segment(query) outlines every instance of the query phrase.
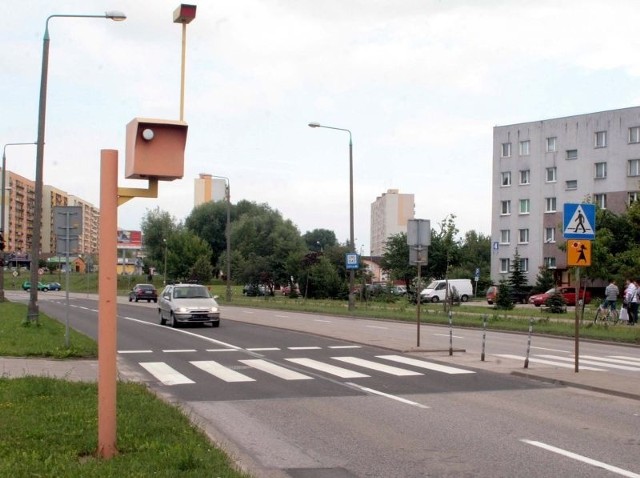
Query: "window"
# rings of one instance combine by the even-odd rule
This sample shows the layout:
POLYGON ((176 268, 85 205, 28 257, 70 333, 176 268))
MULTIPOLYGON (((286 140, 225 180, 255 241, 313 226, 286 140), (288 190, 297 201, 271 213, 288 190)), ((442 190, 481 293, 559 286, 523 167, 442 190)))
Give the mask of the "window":
POLYGON ((555 237, 555 228, 553 227, 546 227, 544 233, 544 242, 547 243, 554 243, 556 242, 555 237))
POLYGON ((519 214, 529 214, 530 212, 530 200, 528 199, 520 199, 519 202, 519 214))
POLYGON ((578 151, 574 149, 575 150, 567 150, 566 153, 566 159, 569 160, 573 160, 577 159, 578 155, 578 151))
POLYGON ((528 272, 529 264, 528 258, 521 258, 520 261, 520 268, 521 272, 525 273, 528 272))
POLYGON ((569 190, 573 190, 577 189, 577 180, 569 180, 567 181, 566 182, 566 189, 569 190))
POLYGON ((520 173, 520 185, 525 185, 530 183, 530 170, 521 170, 520 173))
POLYGON ((544 260, 544 265, 549 269, 555 269, 556 267, 556 258, 554 257, 545 257, 544 260))
POLYGON ((511 172, 502 172, 501 175, 501 186, 504 187, 511 186, 511 172))
POLYGON ((594 198, 593 203, 603 209, 606 209, 606 194, 594 194, 594 198))
POLYGON ((628 195, 627 204, 630 205, 634 202, 640 200, 640 192, 636 191, 637 192, 629 192, 628 195))
POLYGON ((600 131, 595 133, 595 148, 603 148, 607 146, 607 132, 605 131, 600 131))
POLYGON ((640 159, 630 159, 632 160, 628 160, 628 176, 640 176, 640 159))
POLYGON ((629 143, 640 143, 640 126, 636 126, 634 127, 630 127, 629 130, 629 143))
POLYGON ((501 153, 501 157, 511 157, 511 143, 502 143, 501 153))
POLYGON ((507 201, 501 201, 501 215, 507 215, 511 214, 511 201, 509 200, 505 200, 507 201))
POLYGON ((501 259, 500 260, 500 273, 509 273, 510 271, 510 259, 508 258, 503 258, 501 259))
POLYGON ((555 167, 548 167, 550 168, 546 168, 546 179, 545 177, 546 182, 556 182, 557 180, 557 168, 555 167))
POLYGON ((549 213, 556 212, 557 210, 557 204, 556 197, 549 197, 545 198, 545 213, 549 213))
POLYGON ((599 163, 595 163, 595 178, 598 179, 605 179, 607 176, 607 163, 605 162, 597 162, 599 163))
POLYGON ((529 241, 529 229, 519 229, 518 232, 518 243, 521 244, 527 244, 529 241))
POLYGON ((519 146, 519 154, 522 156, 526 156, 530 154, 530 142, 531 141, 528 140, 524 141, 520 141, 519 146))
POLYGON ((557 151, 556 146, 557 138, 555 137, 549 137, 547 138, 546 139, 546 151, 549 152, 553 152, 557 151))
POLYGON ((503 244, 509 244, 510 242, 510 230, 508 229, 504 230, 501 230, 500 233, 500 243, 503 244))

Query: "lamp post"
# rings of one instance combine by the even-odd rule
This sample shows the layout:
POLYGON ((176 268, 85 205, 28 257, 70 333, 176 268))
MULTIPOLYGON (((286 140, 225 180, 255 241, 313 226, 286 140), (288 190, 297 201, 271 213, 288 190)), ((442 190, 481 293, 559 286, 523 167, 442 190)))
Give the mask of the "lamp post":
MULTIPOLYGON (((354 230, 354 211, 353 188, 353 156, 352 135, 350 129, 341 128, 330 126, 322 125, 316 122, 308 123, 310 128, 324 128, 347 132, 349 135, 349 168, 350 206, 350 240, 349 249, 351 252, 355 252, 354 230)), ((355 310, 355 298, 354 294, 355 280, 355 273, 354 269, 349 269, 349 296, 348 310, 355 310)))
POLYGON ((227 205, 226 232, 226 253, 227 257, 226 264, 226 298, 227 302, 231 302, 232 298, 231 283, 231 232, 230 211, 231 207, 230 194, 230 181, 228 177, 218 176, 211 175, 212 177, 225 180, 226 184, 225 189, 225 194, 227 205))
POLYGON ((121 22, 127 18, 122 12, 114 11, 108 11, 101 15, 54 14, 47 17, 43 42, 42 66, 39 103, 36 163, 34 209, 31 256, 30 279, 32 286, 30 290, 30 296, 27 314, 27 321, 38 320, 39 310, 37 302, 38 292, 36 285, 38 281, 38 265, 40 257, 42 218, 43 186, 43 170, 47 89, 49 49, 50 38, 48 28, 49 20, 56 17, 75 18, 105 18, 121 22))
POLYGON ((164 266, 163 281, 163 285, 166 286, 167 270, 167 242, 166 238, 163 238, 164 248, 164 266))
MULTIPOLYGON (((37 144, 34 142, 22 142, 18 143, 9 143, 5 144, 3 149, 0 193, 2 193, 0 209, 0 236, 2 237, 2 241, 6 244, 8 240, 5 236, 5 224, 6 194, 5 180, 6 174, 6 150, 7 146, 30 145, 37 144)), ((0 273, 0 302, 3 302, 5 298, 4 293, 4 251, 0 250, 0 273)))

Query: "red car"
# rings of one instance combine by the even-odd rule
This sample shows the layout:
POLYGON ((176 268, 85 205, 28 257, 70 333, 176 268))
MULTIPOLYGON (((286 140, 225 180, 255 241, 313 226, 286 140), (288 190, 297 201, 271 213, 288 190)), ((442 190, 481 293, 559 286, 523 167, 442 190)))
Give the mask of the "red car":
MULTIPOLYGON (((559 287, 550 289, 542 294, 532 295, 529 299, 529 303, 539 307, 545 304, 547 300, 556 290, 560 292, 564 298, 567 306, 576 306, 576 292, 574 287, 559 287)), ((584 298, 586 304, 589 304, 591 300, 591 295, 589 291, 583 291, 581 288, 581 298, 584 298)))

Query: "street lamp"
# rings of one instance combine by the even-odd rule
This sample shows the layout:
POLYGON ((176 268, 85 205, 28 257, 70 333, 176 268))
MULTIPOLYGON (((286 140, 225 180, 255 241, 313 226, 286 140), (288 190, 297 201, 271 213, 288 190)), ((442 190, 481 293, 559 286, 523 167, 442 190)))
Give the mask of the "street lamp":
POLYGON ((38 293, 36 285, 38 281, 38 265, 40 257, 42 218, 43 186, 43 168, 45 133, 46 106, 49 50, 50 37, 48 29, 49 19, 58 17, 71 18, 105 18, 117 21, 122 21, 126 19, 124 13, 117 11, 109 11, 101 15, 54 14, 47 17, 43 42, 42 66, 39 103, 36 163, 34 208, 32 242, 30 276, 31 287, 27 315, 27 321, 35 320, 37 322, 39 314, 39 308, 37 303, 38 293))
POLYGON ((166 238, 163 238, 164 248, 164 266, 163 283, 166 287, 167 269, 167 242, 166 238))
MULTIPOLYGON (((347 132, 349 135, 349 154, 350 194, 350 242, 349 249, 351 252, 355 252, 354 230, 354 213, 353 190, 353 156, 352 135, 350 130, 331 126, 322 125, 316 122, 311 122, 308 126, 312 128, 324 128, 347 132)), ((355 298, 354 294, 355 280, 355 273, 354 269, 349 269, 349 299, 348 310, 355 310, 355 298)))
MULTIPOLYGON (((6 244, 8 240, 5 236, 5 224, 6 194, 5 180, 6 174, 6 150, 7 146, 31 145, 37 144, 33 142, 22 142, 18 143, 9 143, 5 144, 3 149, 0 193, 2 193, 0 209, 0 236, 2 237, 2 241, 6 244)), ((4 294, 4 251, 0 249, 0 274, 0 302, 4 302, 5 297, 4 294)))
POLYGON ((227 302, 231 302, 232 298, 231 283, 231 232, 230 211, 231 207, 230 194, 230 182, 229 178, 221 176, 211 176, 214 178, 222 179, 226 181, 225 191, 225 195, 227 203, 226 235, 226 253, 227 257, 226 264, 226 298, 227 302))

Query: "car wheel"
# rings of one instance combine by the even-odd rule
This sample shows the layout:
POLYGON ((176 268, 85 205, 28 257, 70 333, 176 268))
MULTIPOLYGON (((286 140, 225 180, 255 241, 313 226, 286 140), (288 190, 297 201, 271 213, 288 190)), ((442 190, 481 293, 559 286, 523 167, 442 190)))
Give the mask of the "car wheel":
POLYGON ((432 296, 431 302, 433 303, 437 303, 439 301, 439 297, 438 296, 434 296, 433 298, 432 296))
POLYGON ((152 300, 154 301, 152 302, 157 303, 157 298, 152 300))
POLYGON ((133 302, 131 301, 133 300, 131 296, 129 296, 129 302, 133 302))
POLYGON ((166 318, 165 320, 162 314, 162 311, 159 309, 160 324, 161 325, 166 325, 166 318))
POLYGON ((135 301, 137 304, 139 300, 136 296, 135 301))
POLYGON ((147 302, 150 303, 151 301, 151 299, 147 299, 147 302))
POLYGON ((176 319, 175 318, 173 313, 171 313, 170 318, 170 325, 172 328, 176 328, 178 327, 178 323, 176 319))
POLYGON ((45 287, 45 288, 42 289, 43 292, 47 292, 49 289, 45 287))
POLYGON ((219 321, 217 322, 213 322, 211 323, 211 327, 215 327, 215 328, 219 327, 220 323, 219 321))
POLYGON ((467 295, 462 295, 461 298, 461 302, 467 302, 469 299, 467 295))

